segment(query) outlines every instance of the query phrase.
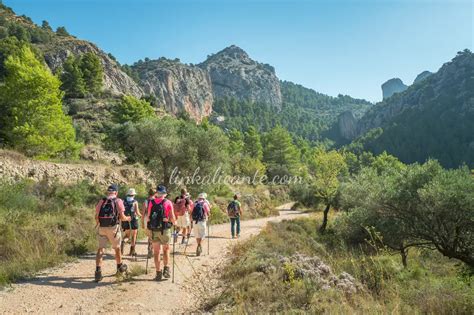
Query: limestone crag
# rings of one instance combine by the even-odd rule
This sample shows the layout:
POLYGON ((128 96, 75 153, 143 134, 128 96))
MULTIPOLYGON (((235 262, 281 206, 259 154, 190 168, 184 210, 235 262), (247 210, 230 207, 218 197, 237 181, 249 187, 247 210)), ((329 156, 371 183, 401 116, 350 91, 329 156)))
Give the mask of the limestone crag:
POLYGON ((408 86, 405 85, 401 79, 397 78, 393 78, 383 83, 381 87, 383 94, 383 99, 386 99, 392 96, 393 94, 402 92, 406 90, 408 86))
POLYGON ((251 59, 247 53, 239 47, 232 45, 217 53, 208 57, 209 58, 198 66, 208 71, 211 79, 213 93, 215 98, 234 98, 241 100, 271 104, 277 108, 281 108, 282 98, 280 87, 280 83, 275 73, 275 69, 270 65, 257 62, 251 59))
POLYGON ((157 60, 150 60, 134 64, 133 67, 140 77, 140 82, 141 86, 146 93, 154 96, 158 99, 159 105, 163 106, 167 112, 175 115, 185 112, 196 121, 200 121, 211 114, 212 110, 213 96, 212 92, 211 81, 207 72, 196 66, 183 64, 178 61, 169 60, 165 58, 161 58, 157 60))
POLYGON ((40 46, 44 53, 45 61, 53 72, 60 68, 68 57, 72 55, 80 55, 89 52, 96 54, 100 59, 104 69, 104 76, 103 81, 105 90, 114 95, 118 95, 129 94, 138 97, 142 96, 143 92, 136 82, 120 69, 120 66, 104 52, 95 45, 87 41, 75 39, 76 38, 68 37, 63 39, 57 40, 46 46, 40 46))

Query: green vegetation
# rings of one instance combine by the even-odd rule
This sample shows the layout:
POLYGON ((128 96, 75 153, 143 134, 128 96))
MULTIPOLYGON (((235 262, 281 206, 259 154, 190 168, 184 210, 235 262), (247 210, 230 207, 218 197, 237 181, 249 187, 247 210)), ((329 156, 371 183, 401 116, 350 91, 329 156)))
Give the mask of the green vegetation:
POLYGON ((120 103, 114 108, 113 113, 113 118, 114 122, 121 124, 128 122, 137 122, 143 120, 147 118, 152 118, 154 115, 154 110, 150 103, 144 100, 138 99, 130 95, 126 95, 122 97, 122 98, 120 103))
POLYGON ((378 104, 367 113, 363 120, 370 121, 389 108, 403 105, 405 109, 393 118, 382 120, 382 124, 374 131, 368 131, 368 135, 364 135, 348 147, 352 150, 368 151, 378 154, 385 151, 397 157, 405 163, 424 162, 429 158, 436 158, 444 167, 455 168, 465 163, 471 168, 474 168, 474 135, 472 123, 474 119, 473 103, 474 95, 474 69, 473 65, 474 54, 467 49, 458 53, 452 61, 443 65, 442 69, 425 80, 411 86, 407 90, 392 97, 378 104), (446 73, 456 73, 455 77, 449 77, 446 73))
POLYGON ((474 291, 470 283, 472 278, 464 276, 461 268, 455 263, 432 251, 421 249, 415 251, 410 269, 406 269, 388 252, 382 249, 369 251, 356 247, 347 247, 331 227, 325 235, 318 234, 317 230, 321 223, 321 217, 296 220, 270 224, 260 235, 234 248, 231 260, 224 268, 221 278, 223 287, 220 293, 209 297, 202 309, 211 312, 258 313, 264 310, 269 313, 327 313, 348 314, 353 313, 376 314, 384 313, 469 314, 474 307, 474 291), (355 283, 359 283, 363 286, 355 291, 347 290, 352 286, 346 280, 338 285, 327 284, 327 269, 322 266, 307 265, 316 256, 327 264, 338 279, 351 279, 341 274, 345 271, 355 278, 355 283), (303 257, 292 261, 284 258, 295 256, 303 257), (317 276, 312 276, 313 272, 322 272, 317 276))
POLYGON ((290 82, 282 81, 281 88, 283 99, 282 107, 280 111, 276 110, 274 106, 266 104, 238 101, 234 99, 220 99, 216 100, 213 106, 216 115, 223 115, 226 120, 221 124, 224 129, 236 129, 244 132, 253 127, 260 131, 268 131, 278 125, 280 125, 286 129, 295 137, 301 137, 310 141, 325 141, 324 134, 336 120, 339 114, 349 110, 354 112, 359 117, 373 105, 365 100, 354 99, 348 96, 339 95, 338 97, 331 97, 311 90, 290 82))
POLYGON ((0 285, 18 280, 44 268, 52 266, 67 259, 71 256, 83 254, 93 249, 96 244, 94 229, 94 222, 92 209, 101 193, 98 188, 86 182, 68 186, 60 184, 34 183, 24 181, 14 184, 0 183, 0 234, 0 285))
POLYGON ((69 56, 64 63, 61 73, 61 79, 62 83, 61 88, 66 94, 67 98, 80 98, 90 94, 96 96, 101 93, 103 85, 103 67, 98 56, 91 52, 87 52, 79 56, 69 56))
POLYGON ((1 112, 1 137, 6 144, 28 155, 42 158, 59 157, 76 157, 80 146, 75 140, 75 131, 72 125, 71 118, 65 115, 62 109, 62 94, 59 88, 60 82, 36 57, 32 51, 27 45, 23 45, 16 53, 9 56, 4 63, 6 74, 0 94, 1 112))

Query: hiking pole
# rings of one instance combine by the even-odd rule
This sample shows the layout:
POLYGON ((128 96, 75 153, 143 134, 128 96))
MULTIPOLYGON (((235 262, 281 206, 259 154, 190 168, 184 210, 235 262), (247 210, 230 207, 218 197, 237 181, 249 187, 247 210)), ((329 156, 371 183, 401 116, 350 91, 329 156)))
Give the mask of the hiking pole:
POLYGON ((209 256, 210 250, 210 224, 211 226, 210 222, 210 218, 208 221, 208 249, 207 253, 209 256))
POLYGON ((175 243, 174 238, 177 232, 176 233, 176 228, 174 228, 173 239, 173 245, 172 262, 172 283, 174 283, 175 273, 175 243))

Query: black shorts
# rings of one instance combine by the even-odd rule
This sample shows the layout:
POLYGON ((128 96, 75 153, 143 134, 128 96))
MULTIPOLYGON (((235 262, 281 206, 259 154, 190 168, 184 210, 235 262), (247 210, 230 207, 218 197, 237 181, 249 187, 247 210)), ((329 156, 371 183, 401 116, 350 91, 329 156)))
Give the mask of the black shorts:
POLYGON ((129 230, 131 225, 131 227, 132 230, 137 230, 139 225, 138 223, 138 219, 133 219, 129 222, 122 222, 122 229, 125 230, 129 230))

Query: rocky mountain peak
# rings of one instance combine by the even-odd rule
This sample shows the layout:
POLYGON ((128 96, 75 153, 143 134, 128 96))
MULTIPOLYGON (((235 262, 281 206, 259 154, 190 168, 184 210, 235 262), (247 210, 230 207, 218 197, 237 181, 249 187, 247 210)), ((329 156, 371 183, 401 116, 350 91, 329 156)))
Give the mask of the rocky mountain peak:
POLYGON ((207 71, 211 78, 213 94, 215 98, 234 98, 239 100, 271 104, 277 108, 281 108, 282 98, 279 80, 275 73, 275 69, 271 66, 267 64, 260 63, 252 59, 244 50, 237 46, 232 45, 215 54, 209 56, 206 61, 197 66, 207 71))
POLYGON ((424 71, 419 74, 418 74, 413 83, 414 84, 415 84, 425 79, 429 76, 433 74, 432 72, 428 71, 424 71))
POLYGON ((383 99, 390 98, 393 94, 398 93, 405 91, 408 87, 408 86, 404 84, 402 80, 398 78, 393 78, 383 83, 381 87, 383 94, 383 99))
POLYGON ((242 60, 250 60, 250 58, 248 54, 241 48, 235 45, 230 45, 232 46, 227 47, 213 56, 218 57, 229 57, 233 59, 242 60))

